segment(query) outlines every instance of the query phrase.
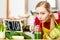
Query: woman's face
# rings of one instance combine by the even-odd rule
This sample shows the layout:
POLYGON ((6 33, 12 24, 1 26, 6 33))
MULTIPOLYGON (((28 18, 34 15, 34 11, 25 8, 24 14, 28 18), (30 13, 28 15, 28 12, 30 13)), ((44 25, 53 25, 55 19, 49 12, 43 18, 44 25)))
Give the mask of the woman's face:
POLYGON ((42 6, 38 7, 37 6, 36 11, 38 19, 42 22, 45 22, 49 19, 50 15, 49 16, 50 13, 42 6))

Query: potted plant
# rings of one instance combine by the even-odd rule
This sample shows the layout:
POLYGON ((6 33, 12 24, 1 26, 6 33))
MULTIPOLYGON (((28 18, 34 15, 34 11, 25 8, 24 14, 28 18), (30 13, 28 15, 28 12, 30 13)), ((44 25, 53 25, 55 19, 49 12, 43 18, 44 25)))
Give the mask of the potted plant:
POLYGON ((5 38, 5 34, 6 28, 7 26, 2 24, 1 22, 0 24, 0 38, 5 38))

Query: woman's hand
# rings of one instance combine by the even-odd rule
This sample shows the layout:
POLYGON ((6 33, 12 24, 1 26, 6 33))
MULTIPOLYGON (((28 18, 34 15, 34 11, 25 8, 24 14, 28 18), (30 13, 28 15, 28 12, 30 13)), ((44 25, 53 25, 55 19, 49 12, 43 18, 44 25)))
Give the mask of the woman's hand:
POLYGON ((35 27, 35 32, 37 32, 41 29, 39 27, 41 26, 37 25, 35 27))

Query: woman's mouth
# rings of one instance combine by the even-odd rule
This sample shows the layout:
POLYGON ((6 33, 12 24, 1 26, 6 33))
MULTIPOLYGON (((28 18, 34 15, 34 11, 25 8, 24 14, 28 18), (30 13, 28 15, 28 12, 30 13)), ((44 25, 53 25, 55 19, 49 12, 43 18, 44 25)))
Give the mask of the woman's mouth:
POLYGON ((46 22, 44 20, 40 20, 40 23, 46 22))
POLYGON ((42 23, 42 20, 40 20, 40 23, 42 23))

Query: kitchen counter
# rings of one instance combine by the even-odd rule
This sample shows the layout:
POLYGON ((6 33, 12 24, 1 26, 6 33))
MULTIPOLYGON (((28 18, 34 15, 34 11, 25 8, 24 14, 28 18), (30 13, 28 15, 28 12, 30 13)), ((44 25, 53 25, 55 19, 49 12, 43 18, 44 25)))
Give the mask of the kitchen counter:
MULTIPOLYGON (((0 39, 1 40, 50 40, 48 39, 0 39)), ((56 39, 54 40, 60 40, 60 38, 56 39)))
MULTIPOLYGON (((1 40, 50 40, 48 39, 34 39, 34 34, 31 33, 33 32, 23 32, 26 34, 32 37, 32 39, 24 39, 24 36, 23 38, 19 37, 15 37, 12 39, 6 39, 8 38, 4 39, 0 39, 1 40)), ((60 40, 60 38, 56 38, 58 39, 54 39, 56 40, 60 40)))

